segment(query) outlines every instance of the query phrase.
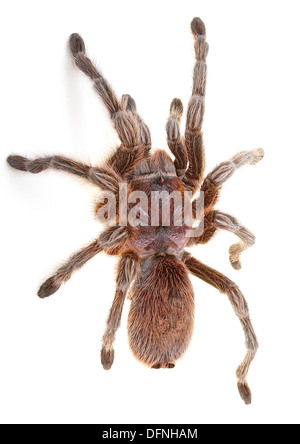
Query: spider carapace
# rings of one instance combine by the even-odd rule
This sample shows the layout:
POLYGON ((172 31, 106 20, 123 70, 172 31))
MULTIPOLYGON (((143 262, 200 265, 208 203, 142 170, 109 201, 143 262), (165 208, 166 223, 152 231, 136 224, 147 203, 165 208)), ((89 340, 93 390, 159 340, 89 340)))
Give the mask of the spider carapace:
MULTIPOLYGON (((31 160, 18 155, 9 156, 8 163, 15 169, 35 173, 48 169, 65 171, 93 184, 104 193, 109 193, 116 198, 116 220, 114 225, 107 226, 98 238, 72 256, 40 288, 38 294, 42 299, 52 294, 92 257, 101 252, 119 256, 116 283, 116 292, 108 318, 102 344, 101 361, 105 369, 110 369, 114 360, 113 342, 120 323, 124 301, 127 293, 131 301, 128 323, 128 333, 131 350, 138 360, 153 368, 172 368, 188 347, 192 336, 194 317, 194 294, 189 277, 190 272, 227 295, 242 325, 245 334, 247 352, 244 360, 237 370, 238 388, 241 396, 247 405, 251 402, 251 393, 246 380, 249 367, 256 353, 258 344, 250 319, 247 303, 239 288, 228 278, 194 258, 184 248, 206 243, 220 230, 226 230, 235 234, 240 240, 229 248, 230 264, 236 269, 241 268, 240 253, 255 243, 255 236, 233 217, 214 208, 223 183, 240 167, 246 164, 255 165, 263 156, 262 148, 241 152, 219 165, 204 178, 204 151, 202 129, 204 112, 208 47, 205 26, 199 18, 194 18, 190 26, 194 36, 196 61, 194 66, 192 95, 188 104, 185 133, 180 135, 180 122, 184 108, 179 98, 172 101, 166 127, 168 146, 173 155, 173 159, 163 150, 152 152, 150 131, 137 111, 135 103, 131 96, 125 95, 118 99, 108 83, 86 55, 84 42, 77 33, 70 36, 70 48, 78 68, 92 80, 94 87, 107 109, 120 139, 121 144, 104 164, 94 167, 60 155, 39 158, 31 160), (179 204, 187 194, 192 214, 203 228, 197 233, 190 236, 189 225, 186 221, 186 207, 179 204), (167 193, 177 192, 181 198, 170 200, 169 220, 163 220, 168 216, 157 200, 157 194, 163 191, 167 193), (201 218, 197 212, 198 204, 202 202, 201 218), (174 222, 179 217, 185 220, 181 225, 174 222), (125 213, 124 208, 124 194, 119 185, 125 186, 125 213)), ((104 202, 97 204, 96 213, 99 217, 104 202)))

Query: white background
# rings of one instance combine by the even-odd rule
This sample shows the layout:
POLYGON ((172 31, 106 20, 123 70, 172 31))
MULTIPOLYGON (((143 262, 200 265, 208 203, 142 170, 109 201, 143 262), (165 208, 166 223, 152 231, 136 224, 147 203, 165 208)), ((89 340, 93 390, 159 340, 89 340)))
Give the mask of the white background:
POLYGON ((2 2, 0 15, 1 69, 0 191, 1 195, 0 421, 12 423, 227 423, 299 423, 299 311, 299 199, 296 193, 299 188, 299 124, 300 118, 299 1, 174 1, 23 1, 2 2), (100 255, 92 260, 51 298, 40 301, 35 294, 39 285, 72 253, 98 235, 100 228, 93 215, 93 203, 97 196, 94 189, 67 175, 51 172, 35 176, 14 171, 5 163, 8 154, 39 155, 59 153, 96 163, 102 161, 118 142, 106 112, 87 79, 74 66, 67 47, 68 35, 77 31, 84 37, 89 55, 95 60, 118 94, 131 93, 136 100, 139 111, 152 130, 153 146, 166 148, 164 128, 171 100, 178 95, 186 105, 190 96, 194 58, 190 20, 199 15, 206 23, 209 44, 207 102, 204 130, 208 170, 239 151, 262 146, 265 150, 265 159, 255 167, 245 166, 224 186, 218 208, 235 216, 258 236, 256 245, 244 253, 242 271, 232 270, 228 258, 228 248, 235 240, 233 235, 223 232, 207 245, 193 248, 194 256, 236 281, 247 298, 260 345, 259 352, 250 370, 249 381, 253 394, 253 405, 245 406, 239 397, 236 386, 235 369, 243 358, 245 349, 242 329, 226 297, 203 282, 192 277, 196 300, 196 317, 194 337, 189 350, 173 370, 151 370, 136 362, 127 345, 126 322, 129 305, 127 300, 115 346, 115 362, 110 372, 101 369, 99 352, 106 319, 114 294, 114 258, 100 255))

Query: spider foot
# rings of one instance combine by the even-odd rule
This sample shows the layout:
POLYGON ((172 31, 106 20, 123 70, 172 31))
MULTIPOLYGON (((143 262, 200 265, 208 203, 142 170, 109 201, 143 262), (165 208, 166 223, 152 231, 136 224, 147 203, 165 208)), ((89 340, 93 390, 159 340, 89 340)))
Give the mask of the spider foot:
POLYGON ((105 370, 109 370, 111 367, 114 361, 114 349, 108 349, 104 347, 101 350, 101 361, 102 365, 105 370))
POLYGON ((121 98, 121 104, 123 109, 125 110, 129 110, 134 113, 137 111, 136 106, 136 104, 133 98, 128 94, 123 94, 121 98))
POLYGON ((263 159, 264 155, 264 150, 261 148, 257 148, 252 151, 253 159, 250 163, 251 165, 255 165, 256 164, 263 159))
POLYGON ((233 261, 230 257, 230 262, 232 267, 236 270, 240 270, 242 268, 241 263, 238 259, 238 261, 233 261))
POLYGON ((26 164, 27 159, 25 157, 17 155, 12 155, 7 158, 7 160, 8 164, 13 168, 22 171, 27 171, 26 164))
POLYGON ((171 115, 173 113, 180 119, 183 113, 183 106, 182 101, 178 98, 174 98, 171 103, 170 107, 170 111, 171 115))
POLYGON ((74 57, 80 52, 85 53, 85 45, 83 40, 79 34, 77 33, 73 33, 70 37, 70 38, 69 42, 71 51, 74 57))
POLYGON ((246 381, 241 381, 239 382, 238 383, 238 389, 241 397, 245 403, 246 405, 250 405, 252 401, 252 397, 250 389, 246 381))
POLYGON ((191 28, 194 35, 205 35, 206 31, 205 26, 203 22, 199 17, 195 17, 192 21, 191 24, 191 28))
POLYGON ((52 276, 43 283, 40 288, 38 292, 38 296, 41 298, 45 298, 50 296, 56 292, 60 287, 60 284, 55 276, 52 276))
POLYGON ((240 270, 241 268, 241 262, 239 256, 239 251, 237 251, 237 247, 239 247, 239 244, 233 244, 229 249, 229 259, 232 266, 235 270, 240 270))

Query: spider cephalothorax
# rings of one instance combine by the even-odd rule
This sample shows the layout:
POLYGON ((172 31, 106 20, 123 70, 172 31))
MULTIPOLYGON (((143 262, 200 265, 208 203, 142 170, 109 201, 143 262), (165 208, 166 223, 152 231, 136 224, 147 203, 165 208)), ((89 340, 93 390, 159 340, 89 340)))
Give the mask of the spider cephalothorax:
MULTIPOLYGON (((119 101, 107 82, 86 56, 84 42, 77 33, 70 36, 70 47, 76 64, 93 82, 95 89, 105 104, 120 139, 121 143, 105 164, 93 167, 62 156, 43 157, 32 160, 16 155, 10 156, 7 161, 13 168, 34 173, 38 173, 49 168, 64 171, 82 178, 115 198, 114 204, 104 210, 103 222, 111 221, 109 208, 115 208, 114 224, 106 227, 97 239, 74 255, 51 277, 40 287, 38 294, 41 298, 49 296, 58 290, 62 283, 68 280, 72 273, 101 251, 119 256, 116 294, 109 314, 101 352, 101 360, 104 368, 109 369, 113 363, 114 357, 113 343, 119 326, 124 302, 127 292, 131 302, 128 323, 129 342, 134 355, 143 363, 154 368, 172 368, 185 351, 192 337, 194 312, 194 294, 189 278, 190 272, 227 295, 242 325, 246 339, 247 352, 244 360, 237 370, 238 386, 241 397, 248 405, 251 401, 251 393, 246 380, 247 373, 258 347, 256 338, 249 316, 247 304, 239 288, 225 276, 192 257, 184 248, 208 242, 218 230, 223 229, 235 233, 240 240, 230 248, 230 262, 235 269, 240 269, 240 253, 255 242, 255 236, 233 217, 214 208, 222 185, 240 166, 247 164, 255 165, 263 156, 263 149, 241 152, 218 166, 204 178, 204 152, 202 130, 206 81, 206 59, 208 48, 205 37, 205 26, 199 18, 194 18, 191 27, 195 40, 196 63, 194 69, 192 96, 188 105, 185 134, 180 136, 180 121, 183 111, 182 103, 178 98, 172 101, 166 127, 168 145, 174 157, 174 161, 163 150, 152 153, 150 132, 137 112, 134 100, 128 95, 123 95, 119 101), (191 214, 202 228, 191 235, 191 219, 186 219, 187 209, 181 205, 186 195, 191 208, 191 214), (180 200, 172 199, 170 216, 160 205, 161 192, 176 196, 180 200), (197 210, 198 204, 203 201, 201 217, 197 210)), ((96 205, 97 217, 108 202, 107 198, 96 205)))

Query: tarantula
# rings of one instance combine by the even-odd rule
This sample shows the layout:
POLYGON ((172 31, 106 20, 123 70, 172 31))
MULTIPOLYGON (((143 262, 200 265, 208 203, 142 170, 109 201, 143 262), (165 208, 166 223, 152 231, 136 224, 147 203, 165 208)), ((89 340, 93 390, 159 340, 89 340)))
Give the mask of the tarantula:
MULTIPOLYGON (((196 207, 201 195, 205 196, 202 216, 203 230, 196 236, 187 236, 187 225, 177 226, 172 218, 168 227, 161 223, 162 209, 155 210, 149 205, 149 214, 157 212, 159 224, 121 224, 120 201, 117 205, 117 220, 114 226, 106 227, 98 238, 75 254, 48 279, 39 289, 38 296, 44 298, 53 294, 71 277, 72 273, 101 251, 119 256, 116 284, 116 292, 108 318, 101 351, 101 361, 104 369, 110 369, 114 360, 113 344, 120 321, 125 297, 129 292, 131 303, 128 322, 129 345, 137 360, 153 368, 172 368, 188 347, 192 335, 194 318, 194 295, 189 276, 190 272, 227 295, 242 325, 245 334, 247 353, 237 372, 239 393, 246 404, 251 404, 251 393, 246 380, 247 372, 259 346, 250 320, 247 302, 236 284, 222 274, 199 261, 185 251, 185 247, 207 243, 214 235, 217 230, 226 230, 236 234, 240 241, 229 248, 231 266, 236 269, 241 268, 240 253, 255 242, 255 236, 233 217, 214 208, 222 185, 238 168, 246 164, 254 165, 263 158, 263 149, 240 152, 229 160, 221 163, 204 178, 204 152, 202 128, 206 82, 206 60, 208 49, 204 22, 195 17, 190 25, 194 36, 196 61, 194 66, 192 95, 188 105, 185 134, 180 136, 180 122, 183 112, 182 102, 177 98, 172 101, 166 127, 168 145, 174 157, 174 161, 163 149, 151 153, 151 139, 149 129, 137 112, 135 102, 130 95, 123 95, 119 101, 107 81, 87 57, 83 40, 77 33, 70 36, 70 47, 77 67, 91 79, 95 89, 107 108, 121 143, 105 164, 94 167, 63 156, 49 156, 32 160, 16 155, 9 156, 7 160, 10 166, 18 170, 36 173, 49 169, 64 171, 79 177, 95 185, 102 191, 109 191, 119 199, 119 183, 126 183, 125 210, 131 207, 126 197, 133 191, 143 191, 148 196, 155 191, 179 192, 182 196, 188 190, 192 197, 192 213, 196 216, 196 207)), ((96 213, 102 208, 103 202, 96 205, 96 213)))

